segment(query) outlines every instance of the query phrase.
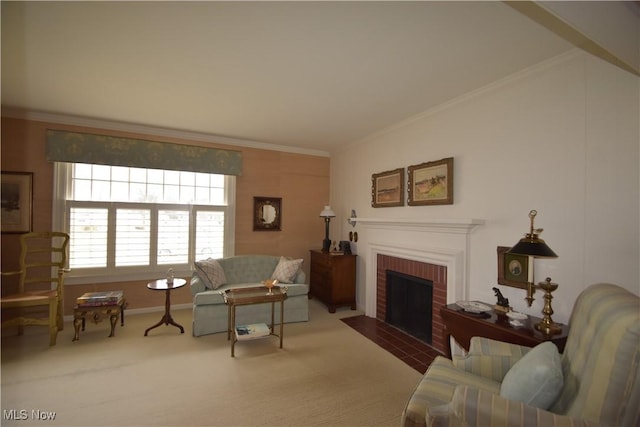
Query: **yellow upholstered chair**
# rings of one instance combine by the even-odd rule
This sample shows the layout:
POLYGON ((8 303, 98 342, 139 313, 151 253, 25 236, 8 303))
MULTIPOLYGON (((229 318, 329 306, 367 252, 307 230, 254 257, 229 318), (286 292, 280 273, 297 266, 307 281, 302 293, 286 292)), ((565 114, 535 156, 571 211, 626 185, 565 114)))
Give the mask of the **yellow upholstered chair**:
POLYGON ((553 370, 543 367, 554 359, 544 352, 545 359, 528 357, 544 346, 553 347, 549 342, 533 348, 473 336, 468 354, 450 360, 440 356, 434 360, 410 397, 402 415, 402 427, 477 426, 481 427, 528 426, 553 427, 563 426, 640 427, 640 296, 614 284, 594 284, 582 291, 576 301, 570 318, 567 342, 559 359, 563 385, 546 376, 545 370, 554 375, 553 370), (505 395, 504 385, 507 380, 513 388, 514 382, 507 378, 515 371, 522 388, 517 399, 505 395), (538 399, 547 386, 553 386, 557 394, 547 406, 531 403, 538 399), (539 382, 528 381, 536 376, 541 377, 539 382))
POLYGON ((2 312, 2 327, 18 326, 18 333, 22 335, 24 326, 37 325, 49 327, 50 345, 55 345, 58 331, 63 329, 63 300, 64 274, 66 269, 69 235, 59 232, 35 232, 23 234, 20 239, 21 248, 19 270, 10 272, 2 272, 3 282, 7 276, 19 276, 18 289, 15 293, 3 294, 0 300, 2 312))

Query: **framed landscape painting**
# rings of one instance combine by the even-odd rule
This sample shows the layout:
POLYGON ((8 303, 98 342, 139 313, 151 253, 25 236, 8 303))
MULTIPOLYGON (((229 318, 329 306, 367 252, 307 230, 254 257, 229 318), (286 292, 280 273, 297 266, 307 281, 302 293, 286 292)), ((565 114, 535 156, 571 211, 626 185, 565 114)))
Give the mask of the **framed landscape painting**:
POLYGON ((32 225, 32 183, 33 173, 27 172, 2 172, 1 177, 1 233, 26 233, 31 231, 32 225))
POLYGON ((399 168, 394 170, 378 173, 372 175, 372 207, 383 207, 404 206, 404 168, 399 168))
POLYGON ((408 167, 408 205, 412 206, 427 205, 438 205, 453 204, 453 167, 454 161, 452 157, 436 161, 428 162, 408 167))

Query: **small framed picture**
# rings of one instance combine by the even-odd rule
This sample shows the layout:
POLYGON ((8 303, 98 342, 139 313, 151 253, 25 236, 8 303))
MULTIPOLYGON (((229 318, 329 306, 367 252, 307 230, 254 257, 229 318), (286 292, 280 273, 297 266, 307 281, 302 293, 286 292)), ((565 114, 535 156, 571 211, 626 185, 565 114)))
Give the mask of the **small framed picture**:
POLYGON ((454 159, 451 157, 436 161, 428 162, 408 167, 408 205, 412 206, 427 205, 438 205, 453 204, 453 171, 454 159))
POLYGON ((527 288, 529 261, 526 255, 513 254, 506 252, 511 248, 509 247, 497 246, 498 266, 498 283, 503 285, 515 287, 523 289, 527 288))
POLYGON ((32 189, 33 173, 29 172, 1 172, 1 233, 27 233, 32 231, 32 189))
POLYGON ((254 212, 253 231, 281 231, 282 217, 282 198, 276 197, 254 197, 254 212))
POLYGON ((404 206, 404 168, 399 168, 397 169, 375 174, 372 175, 372 207, 385 207, 404 206))

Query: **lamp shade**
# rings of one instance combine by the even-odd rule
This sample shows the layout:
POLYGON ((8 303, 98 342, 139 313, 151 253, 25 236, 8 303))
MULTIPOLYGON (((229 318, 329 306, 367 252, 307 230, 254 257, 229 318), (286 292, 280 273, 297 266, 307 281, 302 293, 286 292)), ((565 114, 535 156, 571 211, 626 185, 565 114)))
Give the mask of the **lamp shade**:
POLYGON ((323 211, 319 214, 320 217, 331 218, 336 216, 334 212, 329 205, 325 205, 323 211))
POLYGON ((537 210, 531 210, 529 214, 530 222, 530 231, 515 245, 506 252, 510 253, 542 258, 554 258, 558 257, 552 249, 547 245, 543 239, 539 238, 539 235, 542 231, 542 229, 534 229, 534 219, 537 214, 537 210))
POLYGON ((536 257, 539 258, 555 258, 559 256, 542 240, 543 239, 526 237, 522 239, 507 252, 511 253, 536 257))

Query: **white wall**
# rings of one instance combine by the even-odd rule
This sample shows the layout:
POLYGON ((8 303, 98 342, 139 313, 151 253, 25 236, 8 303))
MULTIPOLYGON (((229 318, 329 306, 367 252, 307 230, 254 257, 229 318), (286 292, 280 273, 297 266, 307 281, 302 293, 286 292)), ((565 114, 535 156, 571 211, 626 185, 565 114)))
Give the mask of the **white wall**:
MULTIPOLYGON (((357 231, 362 238, 353 248, 360 255, 367 254, 367 228, 359 224, 354 229, 345 221, 353 208, 359 217, 432 218, 478 218, 487 221, 470 235, 470 263, 467 294, 470 299, 495 302, 492 287, 496 286, 497 270, 496 246, 513 246, 529 227, 528 212, 537 209, 536 226, 545 229, 541 236, 560 258, 535 261, 535 282, 549 276, 560 285, 553 298, 554 320, 566 323, 576 297, 589 284, 604 281, 618 284, 639 294, 640 228, 639 168, 640 160, 640 82, 638 78, 601 60, 577 50, 449 103, 331 155, 331 203, 338 216, 331 224, 331 239, 348 240, 348 231, 357 231), (371 174, 451 156, 455 159, 454 205, 378 208, 371 208, 371 174)), ((542 293, 538 290, 532 308, 526 307, 523 290, 500 286, 514 309, 539 316, 542 308, 542 293)), ((359 256, 358 306, 364 310, 365 299, 365 256, 359 256)))

